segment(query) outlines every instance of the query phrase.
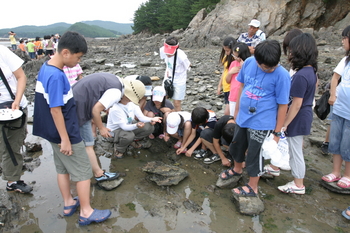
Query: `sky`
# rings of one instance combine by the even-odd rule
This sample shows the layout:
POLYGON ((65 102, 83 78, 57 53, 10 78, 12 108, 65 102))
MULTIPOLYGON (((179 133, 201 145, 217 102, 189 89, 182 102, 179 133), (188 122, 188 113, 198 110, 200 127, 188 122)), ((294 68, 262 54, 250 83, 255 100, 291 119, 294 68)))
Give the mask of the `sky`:
POLYGON ((60 0, 56 1, 52 0, 39 1, 17 0, 13 1, 9 0, 2 0, 0 5, 1 7, 2 13, 0 13, 0 29, 8 28, 12 28, 25 25, 43 26, 61 22, 72 24, 82 21, 100 20, 105 21, 110 21, 118 23, 132 23, 134 13, 139 7, 143 3, 147 2, 147 0, 60 0))

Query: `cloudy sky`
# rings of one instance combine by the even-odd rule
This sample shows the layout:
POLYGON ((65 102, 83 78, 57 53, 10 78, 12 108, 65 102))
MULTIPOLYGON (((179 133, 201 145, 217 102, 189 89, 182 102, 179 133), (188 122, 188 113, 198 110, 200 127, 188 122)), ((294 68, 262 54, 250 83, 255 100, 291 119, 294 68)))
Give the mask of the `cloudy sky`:
POLYGON ((49 0, 39 1, 17 0, 13 1, 9 0, 1 0, 0 29, 7 28, 11 28, 26 25, 33 25, 38 26, 49 25, 54 23, 63 22, 72 24, 77 22, 84 21, 96 20, 111 21, 119 23, 132 23, 134 13, 142 3, 146 2, 148 0, 49 0))

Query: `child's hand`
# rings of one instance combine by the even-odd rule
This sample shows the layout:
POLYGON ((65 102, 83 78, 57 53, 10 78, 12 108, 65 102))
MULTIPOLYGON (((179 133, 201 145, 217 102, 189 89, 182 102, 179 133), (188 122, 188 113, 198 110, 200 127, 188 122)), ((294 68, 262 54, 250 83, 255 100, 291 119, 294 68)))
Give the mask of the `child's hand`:
POLYGON ((101 127, 103 128, 99 129, 100 135, 106 138, 111 137, 111 135, 109 133, 110 131, 111 130, 105 127, 101 127))
POLYGON ((69 140, 67 141, 61 141, 61 144, 58 144, 59 148, 60 146, 60 151, 63 155, 64 154, 68 156, 71 156, 73 153, 72 147, 70 142, 69 140))
POLYGON ((185 154, 187 157, 191 157, 193 152, 194 151, 190 149, 188 150, 187 151, 185 154))
POLYGON ((163 134, 166 135, 164 137, 164 141, 167 142, 170 138, 169 134, 167 133, 163 134))
POLYGON ((162 117, 154 117, 153 119, 152 117, 152 122, 161 123, 162 121, 162 117))
POLYGON ((186 149, 182 147, 176 150, 176 154, 178 155, 184 151, 186 149))
POLYGON ((221 88, 218 88, 217 91, 217 95, 220 95, 221 93, 221 88))
POLYGON ((139 122, 136 124, 137 128, 143 128, 145 124, 143 122, 139 122))
POLYGON ((222 159, 222 165, 225 166, 230 167, 231 166, 231 162, 226 158, 222 159))

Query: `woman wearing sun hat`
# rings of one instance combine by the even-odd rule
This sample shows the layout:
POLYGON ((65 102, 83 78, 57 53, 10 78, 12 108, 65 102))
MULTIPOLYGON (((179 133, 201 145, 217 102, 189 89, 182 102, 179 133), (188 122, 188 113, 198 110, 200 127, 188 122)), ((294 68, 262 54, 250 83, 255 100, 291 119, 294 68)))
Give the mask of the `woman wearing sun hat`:
POLYGON ((164 46, 160 48, 160 57, 164 60, 166 64, 166 68, 164 80, 170 78, 168 79, 172 79, 175 54, 177 52, 176 59, 175 74, 173 79, 174 93, 172 97, 174 101, 175 111, 181 111, 181 101, 185 98, 186 89, 187 71, 190 67, 190 62, 187 57, 183 50, 179 49, 179 43, 176 37, 171 36, 164 41, 164 46))
POLYGON ((135 148, 140 148, 141 146, 137 141, 147 136, 153 132, 154 126, 149 123, 154 123, 161 122, 162 117, 154 117, 152 118, 144 116, 139 106, 139 100, 142 99, 145 93, 145 87, 141 81, 135 80, 132 81, 128 80, 123 81, 125 88, 124 94, 119 102, 114 104, 110 110, 106 127, 110 130, 112 135, 114 138, 113 142, 114 144, 114 156, 117 158, 122 158, 124 153, 129 145, 131 145, 135 148), (138 121, 135 120, 137 116, 138 121))

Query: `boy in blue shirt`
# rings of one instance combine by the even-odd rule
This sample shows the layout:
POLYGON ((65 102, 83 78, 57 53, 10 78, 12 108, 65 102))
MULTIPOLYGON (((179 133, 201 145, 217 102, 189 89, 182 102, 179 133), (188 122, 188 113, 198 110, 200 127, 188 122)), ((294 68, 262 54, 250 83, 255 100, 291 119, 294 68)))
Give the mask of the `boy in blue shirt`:
POLYGON ((267 40, 257 44, 254 55, 246 60, 237 78, 241 85, 235 111, 236 126, 235 135, 230 146, 230 151, 234 161, 234 167, 229 171, 230 175, 239 175, 242 173, 243 163, 245 160, 247 172, 250 177, 249 181, 245 186, 233 189, 233 194, 237 196, 245 196, 256 197, 258 192, 258 182, 260 177, 264 172, 263 166, 264 160, 260 153, 261 146, 267 135, 272 131, 275 136, 274 139, 278 143, 280 134, 285 118, 289 99, 290 83, 290 77, 288 71, 279 65, 281 50, 279 43, 274 40, 267 40), (244 155, 247 150, 247 156, 244 155))
POLYGON ((63 216, 72 216, 80 205, 80 210, 79 225, 87 225, 93 222, 100 222, 106 220, 111 214, 110 210, 101 210, 93 209, 90 205, 90 179, 92 175, 92 169, 80 135, 75 103, 72 90, 63 69, 64 66, 73 67, 79 62, 81 57, 87 52, 87 45, 85 40, 79 33, 67 31, 62 37, 58 46, 57 52, 52 59, 43 64, 39 72, 36 86, 33 129, 33 134, 42 137, 50 142, 53 150, 54 160, 56 168, 58 184, 61 194, 64 200, 64 207, 63 216), (73 198, 70 192, 70 179, 76 182, 78 196, 73 198))

